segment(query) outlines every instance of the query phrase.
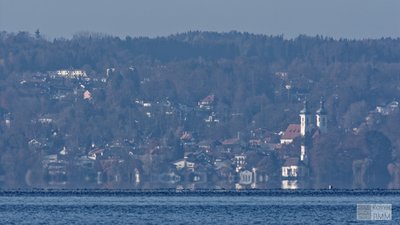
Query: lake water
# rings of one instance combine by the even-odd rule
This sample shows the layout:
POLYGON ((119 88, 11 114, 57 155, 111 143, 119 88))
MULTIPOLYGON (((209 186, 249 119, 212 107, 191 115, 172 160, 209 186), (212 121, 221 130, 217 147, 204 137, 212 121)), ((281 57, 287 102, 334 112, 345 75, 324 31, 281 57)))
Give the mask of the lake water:
POLYGON ((183 194, 153 193, 89 193, 79 194, 66 192, 62 193, 25 193, 13 192, 0 194, 0 224, 400 224, 400 195, 396 193, 386 193, 382 192, 370 193, 355 193, 350 192, 332 193, 309 192, 305 193, 298 192, 294 194, 277 192, 255 193, 198 193, 183 194), (359 203, 392 204, 392 221, 357 221, 356 210, 359 203))

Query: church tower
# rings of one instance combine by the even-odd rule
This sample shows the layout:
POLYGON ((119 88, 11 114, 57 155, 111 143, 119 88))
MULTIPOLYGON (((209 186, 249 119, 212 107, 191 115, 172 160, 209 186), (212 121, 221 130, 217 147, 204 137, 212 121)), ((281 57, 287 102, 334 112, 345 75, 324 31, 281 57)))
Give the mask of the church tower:
POLYGON ((307 165, 308 163, 308 159, 307 150, 304 138, 301 145, 300 158, 300 160, 307 165))
POLYGON ((307 133, 311 131, 312 127, 312 121, 310 112, 308 109, 308 103, 306 99, 304 102, 304 106, 302 110, 301 109, 299 116, 300 114, 300 133, 302 137, 305 137, 307 133))
POLYGON ((327 121, 327 112, 324 105, 324 101, 322 98, 320 102, 320 106, 319 108, 316 112, 316 124, 319 129, 321 133, 326 133, 328 130, 327 121))

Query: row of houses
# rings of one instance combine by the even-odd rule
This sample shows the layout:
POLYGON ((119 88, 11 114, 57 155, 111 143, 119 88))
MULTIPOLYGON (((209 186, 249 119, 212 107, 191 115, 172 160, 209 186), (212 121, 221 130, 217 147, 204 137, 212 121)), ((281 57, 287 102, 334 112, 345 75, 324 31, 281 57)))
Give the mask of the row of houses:
MULTIPOLYGON (((326 112, 322 101, 318 110, 316 122, 313 123, 306 104, 300 114, 300 124, 290 124, 284 133, 274 133, 259 128, 251 131, 246 141, 241 137, 240 133, 235 137, 222 140, 198 140, 195 133, 190 131, 182 131, 180 141, 183 154, 182 158, 175 160, 168 159, 165 154, 174 151, 173 147, 159 145, 151 147, 122 144, 120 143, 107 145, 101 148, 95 148, 95 146, 84 155, 65 161, 65 148, 58 154, 62 159, 55 158, 54 154, 43 160, 43 168, 46 170, 48 185, 68 185, 68 176, 75 170, 79 170, 81 174, 87 174, 79 180, 75 180, 75 183, 90 182, 92 186, 99 187, 117 186, 140 187, 147 186, 151 187, 186 188, 226 188, 230 189, 265 188, 275 188, 279 187, 287 189, 299 188, 308 178, 308 151, 310 146, 301 141, 310 136, 314 138, 327 131, 326 123, 321 122, 326 119, 326 112), (155 173, 150 169, 146 169, 148 162, 164 164, 165 171, 155 173), (300 149, 293 150, 298 156, 287 154, 284 150, 294 146, 295 140, 300 140, 300 149), (129 171, 124 170, 129 167, 129 171)), ((32 140, 30 144, 37 145, 37 141, 32 140)))
POLYGON ((37 73, 28 75, 23 77, 19 84, 23 87, 20 94, 30 96, 34 93, 43 95, 52 99, 60 101, 68 101, 73 102, 80 98, 91 100, 91 91, 99 88, 103 88, 107 80, 106 78, 92 78, 88 76, 84 70, 61 70, 57 71, 52 71, 45 73, 37 73))
MULTIPOLYGON (((56 154, 49 154, 44 157, 42 163, 46 184, 52 186, 71 186, 81 184, 92 187, 154 187, 191 188, 203 187, 244 189, 249 188, 274 188, 278 186, 284 188, 297 188, 300 181, 308 176, 308 151, 310 147, 303 140, 307 137, 314 137, 327 132, 327 123, 326 112, 322 100, 320 107, 317 111, 315 118, 310 114, 306 103, 300 114, 300 124, 289 124, 285 132, 278 133, 259 128, 250 131, 244 136, 240 132, 234 137, 221 140, 200 140, 195 131, 186 130, 181 132, 180 141, 180 147, 183 153, 168 156, 168 152, 177 152, 177 146, 168 146, 164 143, 158 143, 156 148, 147 140, 140 142, 134 141, 130 144, 123 143, 118 146, 104 143, 101 147, 93 146, 89 149, 80 150, 64 148, 56 154), (299 155, 295 157, 284 152, 298 140, 302 143, 299 149, 294 149, 299 155), (162 164, 163 172, 154 169, 156 163, 162 164), (75 152, 72 156, 69 152, 75 152)), ((60 99, 78 96, 86 100, 91 101, 93 97, 90 90, 100 87, 102 80, 96 80, 89 78, 84 70, 61 70, 37 75, 32 78, 21 81, 21 85, 33 88, 38 88, 48 93, 52 93, 60 99)), ((204 122, 209 125, 219 123, 222 117, 218 115, 215 109, 217 98, 214 94, 210 94, 199 101, 197 106, 192 108, 181 104, 174 104, 167 99, 160 101, 148 101, 141 99, 131 99, 150 120, 160 112, 167 116, 171 115, 180 116, 180 120, 184 121, 189 113, 193 112, 198 116, 202 117, 204 122)), ((52 147, 47 144, 48 140, 38 138, 30 140, 28 144, 35 149, 48 149, 41 152, 50 152, 52 147)), ((52 124, 54 120, 51 115, 42 115, 31 122, 37 124, 52 124)), ((110 68, 107 72, 107 78, 116 70, 110 68)), ((56 137, 59 132, 55 129, 53 133, 56 137)))
MULTIPOLYGON (((242 189, 247 188, 266 188, 271 174, 265 167, 257 164, 262 159, 271 157, 272 152, 268 150, 247 149, 246 144, 237 137, 221 141, 202 141, 187 145, 190 132, 182 132, 181 146, 183 150, 183 158, 170 161, 166 155, 173 151, 172 147, 156 145, 139 146, 118 142, 100 147, 94 146, 89 150, 80 150, 63 148, 57 153, 44 156, 42 162, 44 184, 51 187, 73 187, 82 185, 86 187, 99 188, 117 187, 124 188, 143 188, 147 187, 158 188, 183 188, 187 189, 208 188, 242 189), (152 167, 163 166, 163 171, 154 171, 152 167), (88 152, 83 155, 75 154, 78 152, 88 152)), ((41 140, 31 139, 28 144, 34 149, 43 149, 43 153, 48 151, 47 140, 41 140)))

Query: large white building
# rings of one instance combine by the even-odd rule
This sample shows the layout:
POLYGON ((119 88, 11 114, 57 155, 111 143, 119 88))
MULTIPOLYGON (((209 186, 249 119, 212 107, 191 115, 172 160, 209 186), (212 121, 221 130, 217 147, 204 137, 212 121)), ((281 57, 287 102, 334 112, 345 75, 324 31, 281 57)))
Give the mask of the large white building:
POLYGON ((304 101, 304 105, 302 110, 300 110, 300 118, 299 133, 297 136, 290 131, 290 127, 295 127, 295 125, 290 125, 281 139, 281 143, 284 142, 283 144, 292 143, 293 139, 299 137, 299 135, 301 139, 300 154, 299 158, 295 157, 287 158, 281 169, 282 185, 282 189, 289 189, 298 188, 298 180, 303 179, 309 175, 309 162, 308 151, 310 147, 310 139, 316 134, 323 134, 328 132, 328 124, 327 111, 325 108, 323 100, 320 100, 320 105, 314 117, 310 112, 307 101, 304 101))
POLYGON ((87 76, 86 71, 82 70, 59 70, 54 73, 60 77, 69 78, 86 78, 87 76))
POLYGON ((308 164, 308 160, 307 151, 308 151, 307 140, 317 132, 322 133, 322 134, 328 132, 328 124, 327 111, 326 111, 323 99, 321 99, 319 108, 316 112, 315 117, 315 122, 309 110, 307 101, 304 101, 304 106, 299 115, 300 117, 300 133, 302 138, 302 142, 300 154, 300 158, 303 163, 308 164))

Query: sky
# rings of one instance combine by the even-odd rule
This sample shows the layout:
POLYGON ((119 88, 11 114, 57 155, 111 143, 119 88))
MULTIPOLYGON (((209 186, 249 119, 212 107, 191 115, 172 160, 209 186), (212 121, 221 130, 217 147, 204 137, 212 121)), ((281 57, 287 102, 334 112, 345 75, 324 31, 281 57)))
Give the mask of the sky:
POLYGON ((260 34, 275 35, 282 35, 286 38, 292 38, 301 34, 312 35, 320 35, 337 38, 353 38, 357 39, 391 37, 395 38, 400 37, 400 0, 0 0, 0 31, 14 32, 23 31, 33 32, 37 29, 48 38, 64 37, 68 38, 75 34, 83 31, 98 32, 124 37, 128 35, 133 37, 142 36, 156 37, 196 30, 207 31, 228 32, 233 30, 260 34))

